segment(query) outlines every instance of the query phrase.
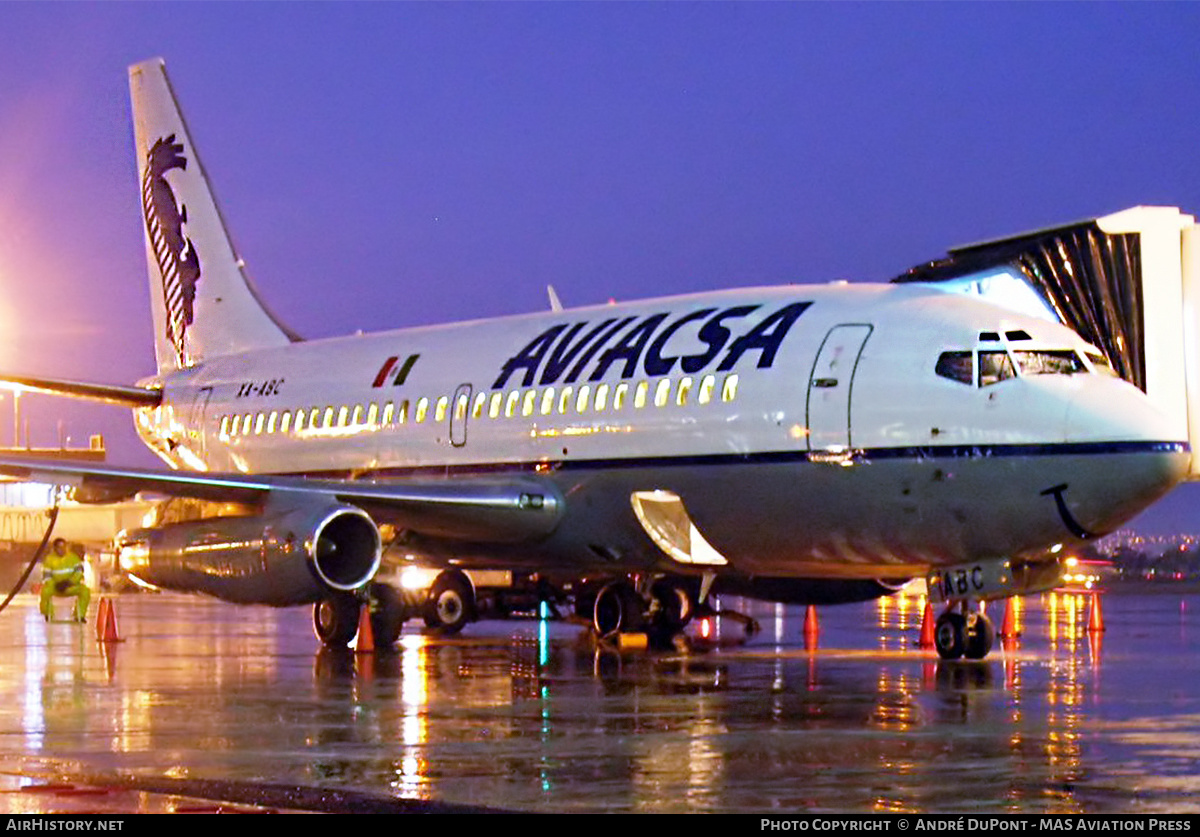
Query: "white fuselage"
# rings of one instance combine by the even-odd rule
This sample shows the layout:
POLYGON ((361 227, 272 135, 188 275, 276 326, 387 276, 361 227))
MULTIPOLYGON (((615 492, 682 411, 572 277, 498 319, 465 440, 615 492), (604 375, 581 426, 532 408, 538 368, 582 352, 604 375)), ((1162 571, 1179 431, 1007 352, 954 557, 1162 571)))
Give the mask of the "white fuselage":
MULTIPOLYGON (((520 560, 568 561, 584 552, 626 568, 670 564, 646 535, 629 504, 632 492, 663 490, 679 495, 698 531, 739 572, 751 575, 865 577, 919 573, 932 564, 1043 550, 1060 541, 1110 530, 1167 490, 1187 467, 1187 444, 1174 438, 1140 391, 1098 368, 1093 350, 1067 329, 958 295, 912 286, 838 285, 736 290, 315 341, 212 358, 152 382, 165 391, 162 406, 137 413, 138 432, 171 466, 197 470, 391 479, 415 475, 451 478, 516 470, 553 480, 568 502, 563 531, 520 560)), ((444 548, 478 563, 511 563, 517 557, 459 545, 444 548)))

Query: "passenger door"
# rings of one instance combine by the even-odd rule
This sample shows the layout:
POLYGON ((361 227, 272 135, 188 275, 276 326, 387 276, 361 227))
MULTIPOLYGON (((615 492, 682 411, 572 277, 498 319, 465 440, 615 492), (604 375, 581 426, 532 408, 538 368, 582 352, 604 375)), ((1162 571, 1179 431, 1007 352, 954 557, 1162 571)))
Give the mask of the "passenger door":
POLYGON ((810 376, 807 401, 807 423, 809 431, 809 448, 814 451, 847 449, 852 445, 851 397, 854 374, 865 343, 874 329, 870 324, 841 324, 831 329, 823 340, 810 376))
POLYGON ((472 385, 464 383, 458 386, 454 394, 450 410, 450 425, 449 432, 451 444, 455 447, 464 447, 467 440, 467 428, 470 412, 470 404, 472 392, 472 385))

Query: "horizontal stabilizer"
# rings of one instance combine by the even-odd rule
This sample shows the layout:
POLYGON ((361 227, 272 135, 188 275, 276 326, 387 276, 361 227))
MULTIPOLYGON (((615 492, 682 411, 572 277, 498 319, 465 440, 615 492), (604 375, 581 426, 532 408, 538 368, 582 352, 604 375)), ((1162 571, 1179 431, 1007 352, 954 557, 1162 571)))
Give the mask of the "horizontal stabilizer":
POLYGON ((59 379, 12 375, 0 372, 0 387, 85 399, 135 408, 159 406, 162 399, 162 390, 139 387, 100 384, 59 379))

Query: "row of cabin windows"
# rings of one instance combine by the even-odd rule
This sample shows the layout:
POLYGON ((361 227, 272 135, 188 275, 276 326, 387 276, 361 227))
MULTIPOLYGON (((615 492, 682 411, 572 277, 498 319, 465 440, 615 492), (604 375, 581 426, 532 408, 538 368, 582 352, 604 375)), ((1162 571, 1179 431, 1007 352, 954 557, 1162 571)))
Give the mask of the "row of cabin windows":
MULTIPOLYGON (((543 415, 589 414, 623 410, 630 403, 635 410, 645 407, 685 406, 693 401, 702 406, 716 401, 731 402, 737 397, 738 374, 727 374, 719 382, 716 375, 706 375, 697 382, 692 377, 621 383, 521 389, 477 393, 472 404, 466 392, 457 395, 454 406, 456 421, 465 418, 469 409, 474 419, 543 415)), ((409 422, 424 423, 431 413, 434 423, 445 422, 451 397, 443 395, 433 402, 427 397, 418 398, 411 413, 409 400, 364 405, 300 408, 295 410, 222 415, 219 432, 221 439, 250 435, 299 433, 304 431, 403 425, 409 422)))

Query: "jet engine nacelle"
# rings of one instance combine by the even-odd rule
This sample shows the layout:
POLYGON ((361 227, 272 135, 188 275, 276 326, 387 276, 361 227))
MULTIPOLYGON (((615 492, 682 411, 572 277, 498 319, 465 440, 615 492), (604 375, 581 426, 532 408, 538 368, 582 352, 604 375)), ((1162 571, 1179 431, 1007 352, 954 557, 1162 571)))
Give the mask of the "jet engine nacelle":
POLYGON ((267 511, 257 516, 216 517, 127 532, 118 538, 118 564, 134 579, 156 587, 186 592, 200 592, 234 603, 286 606, 316 602, 334 591, 353 591, 370 581, 378 569, 381 557, 381 539, 374 521, 360 508, 335 504, 320 504, 267 511))

